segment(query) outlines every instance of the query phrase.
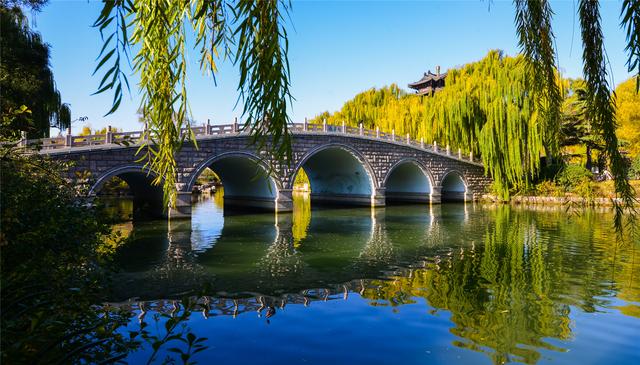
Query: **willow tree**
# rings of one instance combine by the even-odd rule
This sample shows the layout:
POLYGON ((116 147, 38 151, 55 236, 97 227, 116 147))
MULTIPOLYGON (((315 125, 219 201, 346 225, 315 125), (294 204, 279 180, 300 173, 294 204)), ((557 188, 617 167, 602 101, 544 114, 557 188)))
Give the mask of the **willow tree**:
MULTIPOLYGON (((171 197, 175 192, 175 155, 183 139, 179 128, 188 126, 185 51, 188 25, 194 30, 203 68, 215 72, 218 52, 231 56, 239 67, 241 76, 238 87, 244 100, 244 113, 258 147, 268 147, 275 156, 283 159, 291 156, 286 106, 290 100, 286 34, 284 23, 290 4, 281 0, 194 0, 177 2, 168 0, 103 0, 104 7, 95 25, 107 34, 98 69, 110 62, 114 66, 106 68, 99 92, 112 89, 114 93, 113 111, 119 106, 126 79, 119 66, 130 52, 129 45, 139 51, 134 57, 134 70, 140 74, 143 97, 141 110, 150 121, 151 136, 147 155, 150 166, 164 177, 165 195, 171 197)), ((562 100, 556 72, 557 67, 552 26, 552 10, 548 0, 514 0, 516 32, 530 77, 527 92, 534 95, 534 105, 537 121, 536 130, 524 137, 518 130, 513 104, 496 102, 492 113, 509 115, 511 127, 502 125, 497 117, 492 124, 497 135, 477 134, 486 144, 497 148, 504 146, 510 135, 520 133, 521 138, 548 141, 544 146, 550 156, 557 150, 562 100)), ((626 178, 626 166, 618 150, 615 116, 615 101, 608 81, 598 1, 594 0, 579 0, 578 14, 583 44, 584 77, 588 91, 587 105, 592 124, 605 142, 605 153, 616 181, 616 190, 625 207, 632 207, 634 194, 626 178)), ((627 31, 628 70, 640 78, 640 0, 623 0, 620 25, 627 31)), ((491 163, 503 155, 514 161, 522 160, 524 169, 530 173, 537 168, 530 153, 515 155, 514 150, 496 151, 486 159, 491 163)), ((498 179, 525 179, 514 165, 500 170, 498 179)), ((622 210, 619 206, 616 225, 621 227, 622 210)), ((532 152, 535 146, 523 148, 532 152)), ((459 101, 459 106, 464 107, 464 99, 459 101)))
POLYGON ((546 133, 537 105, 537 94, 530 92, 532 87, 526 62, 523 56, 511 57, 504 56, 500 51, 491 51, 482 59, 455 69, 448 70, 446 87, 430 98, 407 94, 394 85, 378 90, 372 89, 359 94, 344 105, 340 111, 332 115, 324 114, 317 119, 324 118, 330 123, 344 122, 350 125, 362 123, 369 128, 376 128, 401 135, 409 134, 414 138, 462 149, 481 157, 489 174, 495 179, 497 191, 507 200, 511 188, 522 189, 528 186, 539 169, 539 156, 546 150, 552 150, 557 140, 555 133, 546 133))
MULTIPOLYGON (((0 4, 0 48, 2 52, 0 59, 0 107, 3 115, 8 115, 20 110, 24 105, 30 112, 28 118, 15 119, 12 123, 3 127, 11 130, 15 136, 19 136, 19 131, 26 131, 31 138, 40 138, 49 136, 50 127, 67 128, 70 124, 70 111, 68 105, 62 102, 49 64, 50 54, 49 46, 43 41, 40 34, 29 28, 27 19, 15 2, 2 0, 0 4)), ((26 4, 36 11, 42 3, 35 0, 34 4, 26 4)))
POLYGON ((621 84, 616 88, 617 102, 617 108, 616 115, 619 123, 618 136, 627 143, 626 148, 633 159, 640 155, 640 94, 635 91, 636 82, 630 78, 621 84))
POLYGON ((143 119, 147 121, 147 143, 138 150, 151 169, 158 173, 157 184, 163 183, 165 200, 170 203, 175 200, 177 176, 175 157, 185 139, 193 139, 192 133, 181 133, 183 127, 190 131, 187 83, 187 38, 195 33, 195 49, 199 54, 200 68, 214 76, 220 59, 230 57, 240 70, 239 90, 243 104, 243 113, 257 149, 266 149, 279 158, 286 158, 292 155, 287 110, 290 100, 287 32, 284 27, 290 3, 277 0, 196 0, 184 1, 162 0, 103 0, 103 9, 94 24, 100 31, 104 42, 95 72, 103 72, 97 93, 113 90, 113 104, 107 115, 112 113, 119 107, 124 91, 130 87, 123 66, 132 57, 134 70, 140 77, 139 87, 142 94, 140 110, 143 119))

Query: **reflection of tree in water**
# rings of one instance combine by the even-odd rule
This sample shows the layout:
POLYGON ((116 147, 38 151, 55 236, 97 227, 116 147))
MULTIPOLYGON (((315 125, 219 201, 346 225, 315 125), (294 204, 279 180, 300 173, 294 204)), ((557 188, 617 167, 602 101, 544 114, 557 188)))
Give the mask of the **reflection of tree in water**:
POLYGON ((393 244, 389 239, 385 228, 384 219, 380 213, 376 214, 376 210, 372 210, 371 234, 366 244, 361 251, 356 265, 380 265, 394 261, 396 255, 393 244))
POLYGON ((206 287, 214 278, 200 265, 195 261, 195 253, 192 249, 191 236, 191 220, 176 220, 169 223, 167 234, 168 243, 162 257, 151 270, 118 274, 113 294, 117 298, 138 297, 142 298, 173 297, 191 292, 198 288, 206 287))
POLYGON ((269 245, 265 255, 260 260, 258 264, 261 272, 268 277, 282 279, 282 278, 298 276, 302 273, 304 265, 303 259, 301 253, 297 251, 294 245, 294 238, 292 232, 292 227, 290 217, 278 221, 277 216, 276 227, 276 237, 273 243, 269 245))
POLYGON ((294 207, 292 216, 293 222, 292 230, 293 238, 293 243, 296 248, 300 246, 302 241, 307 237, 307 233, 311 220, 311 215, 310 194, 304 193, 296 192, 293 199, 294 207))
MULTIPOLYGON (((614 248, 615 239, 602 216, 586 213, 568 221, 563 212, 538 214, 509 207, 497 207, 473 216, 469 225, 450 215, 448 219, 437 219, 408 234, 415 243, 424 234, 418 246, 402 241, 412 223, 405 225, 399 219, 392 224, 391 220, 376 216, 372 225, 370 237, 348 275, 338 277, 333 271, 334 284, 324 284, 332 280, 324 276, 322 282, 305 281, 303 276, 309 276, 314 266, 303 267, 305 257, 295 247, 295 229, 285 221, 278 222, 276 238, 258 262, 259 273, 255 292, 277 295, 229 298, 200 297, 197 311, 206 317, 251 312, 266 316, 267 309, 283 310, 287 305, 310 305, 327 300, 349 300, 349 292, 358 292, 373 305, 399 306, 425 299, 436 315, 441 309, 450 312, 451 333, 457 336, 454 346, 488 354, 494 363, 516 361, 532 364, 540 360, 540 349, 563 351, 546 339, 570 340, 573 335, 570 326, 570 310, 594 311, 611 304, 611 297, 616 295, 628 303, 619 310, 626 315, 637 315, 640 290, 639 270, 635 269, 633 251, 640 243, 614 248), (281 284, 282 291, 270 290, 260 282, 266 277, 281 284), (384 276, 386 280, 351 280, 351 278, 384 276), (316 285, 325 287, 298 291, 316 285), (412 258, 412 262, 401 261, 404 257, 412 258), (297 292, 278 295, 289 290, 297 292)), ((163 283, 181 280, 178 268, 194 265, 186 246, 178 243, 188 241, 184 235, 171 234, 166 269, 161 275, 174 278, 163 283)), ((151 310, 170 312, 173 306, 171 301, 146 303, 151 310)), ((302 249, 308 261, 312 255, 313 241, 302 249)), ((205 274, 192 274, 196 267, 188 275, 202 278, 205 274)), ((167 293, 178 292, 175 288, 167 293)))
MULTIPOLYGON (((450 255, 444 255, 439 262, 427 263, 425 268, 407 270, 387 280, 373 281, 362 296, 371 300, 373 305, 387 304, 394 306, 415 302, 415 298, 424 297, 434 309, 451 311, 451 320, 454 324, 450 331, 458 337, 455 346, 485 353, 497 364, 514 361, 532 364, 541 359, 539 349, 564 351, 543 339, 548 338, 567 340, 572 337, 570 325, 570 306, 577 306, 584 311, 593 311, 595 306, 606 305, 611 294, 611 263, 615 254, 609 247, 594 247, 592 243, 612 241, 598 227, 594 227, 594 217, 580 217, 580 224, 567 224, 562 219, 524 212, 515 212, 506 207, 498 207, 492 214, 491 224, 486 227, 483 243, 464 250, 452 250, 450 255)), ((627 258, 617 264, 634 279, 630 262, 627 258)))

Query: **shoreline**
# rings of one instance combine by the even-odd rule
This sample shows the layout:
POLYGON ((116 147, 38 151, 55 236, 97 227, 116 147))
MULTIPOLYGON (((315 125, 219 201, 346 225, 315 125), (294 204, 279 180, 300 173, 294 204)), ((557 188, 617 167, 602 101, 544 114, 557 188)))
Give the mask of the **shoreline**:
MULTIPOLYGON (((588 198, 573 196, 553 197, 555 196, 514 196, 508 201, 503 201, 495 196, 493 195, 483 195, 480 200, 481 202, 492 203, 503 203, 513 205, 566 205, 570 204, 585 207, 592 207, 596 206, 605 207, 613 207, 615 203, 622 203, 622 199, 618 198, 604 197, 598 197, 588 198)), ((637 197, 637 199, 635 206, 640 206, 640 197, 637 197)))

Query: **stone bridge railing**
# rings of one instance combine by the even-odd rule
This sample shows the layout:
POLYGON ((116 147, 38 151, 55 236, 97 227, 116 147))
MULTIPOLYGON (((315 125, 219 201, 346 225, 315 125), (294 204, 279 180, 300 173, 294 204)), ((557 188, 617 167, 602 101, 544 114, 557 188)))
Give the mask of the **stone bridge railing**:
MULTIPOLYGON (((289 128, 292 133, 319 133, 344 134, 382 140, 407 145, 441 155, 443 155, 478 164, 482 163, 473 157, 473 153, 463 155, 460 149, 454 155, 449 146, 442 148, 435 141, 431 144, 425 144, 424 138, 418 141, 410 138, 409 133, 404 136, 397 136, 394 130, 390 133, 380 131, 378 127, 374 130, 363 128, 362 122, 359 127, 347 126, 343 121, 342 125, 317 124, 307 123, 305 119, 305 123, 289 123, 289 128)), ((72 135, 69 129, 66 136, 28 140, 24 138, 20 141, 20 146, 26 147, 31 146, 47 151, 80 147, 106 145, 110 144, 135 145, 141 144, 145 139, 149 138, 148 132, 144 131, 122 132, 113 132, 110 125, 104 134, 77 136, 72 135)), ((219 125, 205 125, 190 128, 197 139, 210 136, 224 136, 248 134, 250 130, 243 125, 236 122, 231 124, 219 125)), ((187 134, 189 129, 183 128, 182 133, 187 134)))

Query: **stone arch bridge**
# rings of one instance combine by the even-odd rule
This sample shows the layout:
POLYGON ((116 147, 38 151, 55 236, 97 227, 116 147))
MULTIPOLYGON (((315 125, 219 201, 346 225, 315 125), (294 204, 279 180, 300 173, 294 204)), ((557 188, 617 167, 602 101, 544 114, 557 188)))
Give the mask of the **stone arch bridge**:
MULTIPOLYGON (((295 176, 303 168, 310 181, 312 204, 379 206, 394 202, 415 203, 438 203, 450 201, 468 201, 477 199, 491 182, 482 165, 469 156, 430 144, 389 133, 355 127, 309 124, 305 123, 291 124, 293 159, 289 164, 269 159, 265 151, 257 151, 250 143, 250 137, 237 123, 226 125, 209 125, 192 128, 196 136, 197 146, 187 141, 176 157, 178 169, 177 183, 178 197, 175 208, 169 210, 170 217, 187 217, 191 211, 191 193, 197 178, 206 168, 210 168, 221 178, 224 189, 224 209, 248 208, 252 210, 291 211, 293 207, 292 194, 295 176)), ((70 136, 22 142, 23 146, 38 142, 41 153, 57 159, 75 162, 69 173, 70 177, 89 176, 91 186, 88 194, 96 194, 111 177, 118 176, 127 182, 134 196, 134 209, 143 207, 151 211, 162 212, 162 190, 151 182, 156 173, 144 169, 136 154, 143 132, 108 133, 89 136, 70 136)))

